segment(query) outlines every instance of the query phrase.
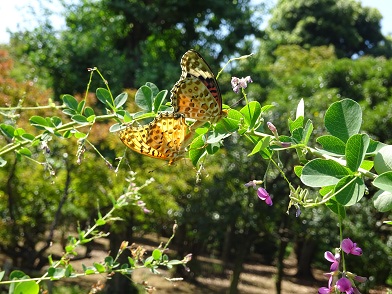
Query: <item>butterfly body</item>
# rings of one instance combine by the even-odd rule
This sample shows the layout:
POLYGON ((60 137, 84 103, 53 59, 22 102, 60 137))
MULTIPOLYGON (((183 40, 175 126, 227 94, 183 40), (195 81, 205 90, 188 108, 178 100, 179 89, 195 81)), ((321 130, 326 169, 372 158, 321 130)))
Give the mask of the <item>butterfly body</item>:
POLYGON ((225 115, 225 112, 222 112, 222 99, 219 87, 214 75, 210 67, 200 54, 193 50, 188 50, 183 56, 181 60, 181 65, 182 73, 179 81, 174 86, 171 91, 171 99, 174 112, 183 114, 187 118, 214 123, 218 121, 221 117, 225 115))
POLYGON ((183 157, 186 148, 191 134, 187 134, 188 127, 182 114, 163 112, 156 117, 151 123, 143 126, 136 126, 133 124, 129 124, 124 130, 120 131, 120 138, 125 145, 131 149, 141 154, 154 158, 168 160, 170 164, 183 157))

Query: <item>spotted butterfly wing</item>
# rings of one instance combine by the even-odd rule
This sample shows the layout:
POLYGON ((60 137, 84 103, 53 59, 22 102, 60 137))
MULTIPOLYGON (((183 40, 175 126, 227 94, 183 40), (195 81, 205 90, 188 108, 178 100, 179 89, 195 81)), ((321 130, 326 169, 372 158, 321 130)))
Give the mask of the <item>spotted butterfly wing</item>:
POLYGON ((211 69, 207 63, 199 53, 193 50, 188 50, 183 56, 181 60, 181 65, 182 73, 179 81, 176 83, 171 91, 171 99, 174 112, 184 114, 186 118, 191 118, 200 121, 216 122, 225 114, 222 111, 222 99, 219 87, 214 75, 211 69))
POLYGON ((130 123, 124 130, 120 131, 120 138, 125 145, 131 149, 141 154, 154 158, 164 159, 169 161, 169 165, 175 161, 183 157, 187 143, 191 134, 187 134, 188 127, 182 114, 164 112, 157 116, 152 122, 147 125, 141 126, 136 126, 130 123))

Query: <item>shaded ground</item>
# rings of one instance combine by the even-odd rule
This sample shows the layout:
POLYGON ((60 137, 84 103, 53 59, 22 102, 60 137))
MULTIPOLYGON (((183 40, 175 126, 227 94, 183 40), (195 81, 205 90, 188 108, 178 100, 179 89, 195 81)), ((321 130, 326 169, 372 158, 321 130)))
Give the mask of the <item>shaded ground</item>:
MULTIPOLYGON (((196 283, 189 283, 185 281, 169 281, 164 277, 170 277, 170 273, 165 270, 160 270, 161 275, 154 275, 147 269, 136 270, 132 277, 135 282, 139 284, 145 283, 155 289, 155 293, 165 294, 168 293, 194 294, 215 293, 227 293, 230 283, 231 270, 225 269, 222 274, 216 274, 223 266, 220 260, 204 257, 197 257, 200 263, 201 271, 205 274, 196 278, 196 283)), ((239 288, 239 293, 254 294, 275 293, 275 278, 276 268, 273 266, 247 263, 241 276, 239 288)), ((298 280, 293 277, 295 273, 295 269, 294 258, 289 258, 286 263, 285 276, 282 286, 282 294, 297 293, 317 293, 317 289, 322 285, 327 284, 327 279, 323 277, 320 271, 315 271, 315 276, 320 277, 320 282, 313 282, 298 280)), ((108 244, 105 242, 96 244, 91 252, 91 258, 75 261, 72 264, 76 270, 81 270, 83 263, 87 266, 92 265, 94 261, 101 262, 107 255, 108 244)), ((91 275, 78 280, 87 293, 91 286, 99 281, 104 284, 106 280, 106 275, 91 275)), ((141 239, 136 243, 139 245, 143 244, 143 247, 149 251, 159 245, 151 239, 141 239)), ((69 282, 76 282, 74 280, 69 282)))
MULTIPOLYGON (((205 274, 196 278, 196 283, 191 283, 177 280, 169 281, 164 277, 170 277, 170 273, 164 270, 160 270, 161 275, 154 275, 148 270, 144 269, 136 270, 132 277, 135 283, 147 285, 155 289, 153 293, 166 294, 170 293, 189 294, 194 294, 215 293, 219 294, 227 293, 230 282, 231 270, 227 269, 222 271, 223 266, 220 260, 204 257, 197 257, 200 264, 201 271, 205 274), (215 274, 220 271, 222 274, 215 274)), ((240 278, 239 291, 240 294, 260 294, 275 293, 275 281, 276 267, 259 263, 246 263, 240 278)), ((295 266, 295 259, 292 256, 285 261, 285 276, 282 285, 282 294, 299 293, 297 294, 313 293, 317 293, 317 289, 321 286, 327 286, 327 279, 323 276, 321 271, 317 270, 313 271, 316 281, 297 280, 294 276, 296 271, 295 266)), ((90 254, 91 258, 71 261, 71 263, 77 271, 81 271, 83 265, 89 266, 96 262, 102 262, 108 254, 108 244, 107 240, 100 240, 94 247, 90 254)), ((61 285, 66 286, 78 284, 81 289, 79 293, 89 293, 93 285, 99 283, 104 284, 107 278, 106 275, 92 275, 81 278, 58 281, 53 285, 61 285)), ((147 239, 139 239, 137 244, 142 245, 146 250, 150 251, 166 239, 156 240, 151 238, 147 239)), ((50 248, 52 253, 59 254, 62 250, 59 244, 50 248)), ((368 293, 377 294, 387 293, 386 290, 375 290, 368 293)), ((83 255, 85 250, 81 247, 80 255, 83 255)), ((169 254, 175 255, 174 251, 169 254)), ((2 262, 0 257, 0 267, 2 262)))

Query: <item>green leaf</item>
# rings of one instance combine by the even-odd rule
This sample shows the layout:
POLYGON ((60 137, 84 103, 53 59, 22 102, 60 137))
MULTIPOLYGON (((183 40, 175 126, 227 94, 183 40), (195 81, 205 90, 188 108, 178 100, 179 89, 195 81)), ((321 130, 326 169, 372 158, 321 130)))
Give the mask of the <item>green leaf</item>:
POLYGON ((64 277, 65 275, 65 269, 63 268, 58 268, 50 267, 48 270, 48 276, 52 278, 53 279, 60 279, 64 277))
POLYGON ((26 279, 30 277, 23 272, 19 270, 15 270, 13 271, 12 271, 9 277, 9 280, 17 280, 26 279))
POLYGON ((86 138, 87 134, 84 133, 79 131, 75 131, 74 134, 75 138, 80 139, 86 138))
POLYGON ((88 123, 88 121, 86 117, 82 115, 76 114, 77 115, 73 115, 71 118, 71 119, 79 124, 84 124, 88 123))
POLYGON ((347 218, 346 217, 346 211, 344 206, 340 204, 333 198, 332 198, 327 201, 329 202, 326 202, 326 206, 333 212, 338 215, 343 219, 347 218))
POLYGON ((117 123, 115 124, 114 124, 109 128, 109 132, 114 133, 120 131, 121 127, 121 124, 117 123))
POLYGON ((124 92, 120 94, 115 98, 114 103, 115 107, 118 108, 125 104, 128 98, 128 94, 124 92))
POLYGON ((16 285, 14 289, 13 294, 38 294, 39 292, 39 285, 34 281, 22 281, 16 285))
POLYGON ((374 207, 379 211, 382 212, 386 212, 390 210, 392 210, 392 192, 380 190, 376 192, 373 198, 374 207))
POLYGON ((215 127, 215 128, 219 129, 223 129, 227 132, 234 132, 238 130, 240 122, 243 117, 243 116, 238 110, 229 109, 227 117, 223 118, 224 119, 219 120, 215 127))
POLYGON ((347 140, 346 149, 345 153, 346 157, 347 166, 351 171, 356 172, 361 165, 366 153, 369 143, 369 139, 368 135, 364 134, 357 134, 352 136, 347 140))
POLYGON ((303 166, 294 166, 294 172, 298 178, 300 178, 302 174, 303 166))
POLYGON ((95 223, 96 223, 97 226, 101 226, 106 224, 106 221, 104 219, 100 218, 98 219, 97 219, 95 223))
POLYGON ((71 109, 75 111, 77 110, 78 104, 77 100, 72 96, 68 94, 66 94, 62 96, 63 101, 66 106, 71 109))
POLYGON ((201 157, 206 153, 205 143, 203 139, 203 135, 198 135, 200 136, 195 137, 190 145, 189 152, 189 157, 194 167, 195 166, 196 166, 201 157))
POLYGON ((0 127, 0 129, 4 136, 9 137, 7 138, 13 139, 14 137, 15 132, 15 128, 9 125, 3 124, 1 124, 0 127))
POLYGON ((361 108, 359 104, 353 100, 349 99, 344 99, 339 101, 332 104, 331 105, 326 112, 325 117, 325 126, 331 135, 335 136, 345 142, 353 135, 358 134, 361 126, 362 118, 362 113, 361 108))
POLYGON ((63 135, 64 138, 68 138, 72 137, 73 133, 69 130, 68 130, 64 132, 63 135))
POLYGON ((1 271, 0 274, 0 281, 2 281, 4 277, 5 273, 5 271, 1 271))
POLYGON ((67 109, 63 109, 62 112, 67 115, 71 116, 76 114, 77 112, 74 110, 66 108, 67 109))
POLYGON ((31 152, 28 148, 24 147, 20 149, 17 151, 17 152, 22 155, 29 157, 31 157, 32 153, 31 152))
POLYGON ((313 125, 310 119, 306 123, 305 127, 303 131, 302 143, 306 145, 309 141, 311 135, 313 131, 313 125))
POLYGON ((128 257, 128 262, 131 268, 134 268, 135 267, 135 263, 134 259, 133 259, 130 257, 128 257))
POLYGON ((243 116, 244 117, 249 129, 253 128, 258 120, 261 114, 261 106, 259 102, 255 101, 251 101, 251 102, 244 106, 240 111, 240 112, 243 116))
POLYGON ((160 260, 162 257, 162 253, 159 249, 155 249, 154 251, 153 249, 152 256, 154 259, 155 260, 160 260))
POLYGON ((153 103, 153 94, 151 88, 150 88, 147 86, 141 86, 137 91, 135 95, 135 101, 138 106, 142 109, 146 111, 151 112, 153 111, 152 107, 153 103))
POLYGON ((304 132, 303 134, 304 129, 301 127, 302 128, 298 128, 294 130, 293 130, 291 139, 292 139, 293 142, 295 142, 295 144, 299 144, 301 141, 303 137, 304 132))
POLYGON ((248 156, 254 155, 255 154, 259 152, 262 152, 268 156, 272 155, 271 154, 271 152, 268 148, 270 144, 271 138, 271 137, 267 136, 269 137, 265 137, 261 139, 260 139, 256 145, 248 156))
POLYGON ((162 90, 155 96, 154 101, 153 110, 156 114, 158 112, 166 97, 168 92, 167 90, 162 90))
POLYGON ((40 128, 45 129, 45 127, 49 127, 49 125, 48 121, 44 118, 40 116, 32 116, 29 120, 30 124, 36 127, 40 128))
POLYGON ((105 108, 112 109, 113 111, 114 107, 111 94, 110 93, 107 89, 102 88, 98 88, 96 91, 96 95, 99 101, 100 101, 107 107, 105 108))
POLYGON ((324 135, 326 136, 321 136, 316 139, 317 143, 321 144, 324 150, 334 154, 343 155, 345 154, 345 149, 346 147, 344 142, 340 139, 334 136, 330 135, 324 135))
POLYGON ((392 193, 392 171, 388 171, 390 172, 386 172, 380 175, 373 181, 373 185, 379 188, 379 189, 387 191, 392 193))
POLYGON ((99 273, 103 273, 107 270, 106 269, 103 265, 96 262, 93 263, 93 264, 96 269, 99 273))
POLYGON ((310 161, 304 166, 300 180, 306 185, 313 187, 321 187, 325 186, 334 185, 338 183, 340 179, 350 174, 347 169, 336 162, 331 160, 315 159, 310 161))
POLYGON ((86 107, 84 110, 84 115, 87 117, 91 117, 89 116, 95 115, 95 114, 94 110, 90 107, 86 107))
POLYGON ((60 117, 54 116, 50 118, 51 122, 53 125, 53 126, 57 128, 58 127, 62 125, 62 121, 60 117))
POLYGON ((350 206, 355 204, 360 201, 364 195, 365 190, 365 186, 364 181, 360 178, 356 177, 352 175, 350 175, 341 179, 337 184, 334 189, 335 197, 336 201, 342 205, 346 206, 350 206))
POLYGON ((296 120, 292 121, 289 117, 288 123, 290 132, 292 135, 294 130, 299 128, 303 128, 304 121, 304 117, 300 116, 301 117, 296 118, 296 120))
POLYGON ((78 112, 76 113, 82 113, 83 110, 86 102, 84 101, 86 100, 83 100, 79 102, 78 106, 76 111, 78 112))
POLYGON ((146 82, 146 84, 144 84, 152 90, 153 97, 154 97, 158 94, 159 90, 159 89, 155 84, 150 82, 146 82))
POLYGON ((378 174, 381 174, 388 171, 392 171, 392 145, 387 145, 383 147, 376 153, 374 160, 374 165, 375 169, 378 174))

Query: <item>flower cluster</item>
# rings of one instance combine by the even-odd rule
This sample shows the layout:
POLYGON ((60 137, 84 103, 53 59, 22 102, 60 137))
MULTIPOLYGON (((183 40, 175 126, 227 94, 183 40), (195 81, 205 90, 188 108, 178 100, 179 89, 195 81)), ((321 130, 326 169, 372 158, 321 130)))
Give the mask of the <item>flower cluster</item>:
MULTIPOLYGON (((339 293, 356 294, 360 293, 355 285, 354 280, 360 282, 365 282, 367 278, 359 276, 347 271, 340 272, 339 269, 341 258, 340 252, 335 254, 335 255, 328 250, 324 255, 325 259, 332 263, 330 267, 330 273, 324 274, 329 277, 328 287, 323 287, 319 288, 318 292, 319 294, 336 293, 339 291, 339 293), (341 275, 341 278, 338 277, 341 275)), ((342 241, 341 245, 341 249, 344 253, 358 256, 362 255, 362 249, 358 247, 356 243, 352 242, 348 237, 342 241)))
POLYGON ((250 187, 250 186, 256 189, 257 189, 257 194, 259 198, 260 199, 264 201, 268 206, 272 206, 273 204, 272 200, 267 190, 261 187, 257 188, 257 184, 261 184, 263 182, 261 181, 254 180, 245 184, 246 187, 250 187))
POLYGON ((248 77, 242 78, 232 77, 231 82, 231 83, 233 90, 235 93, 239 93, 239 91, 241 88, 243 89, 247 88, 247 84, 253 82, 250 76, 246 76, 248 77))

